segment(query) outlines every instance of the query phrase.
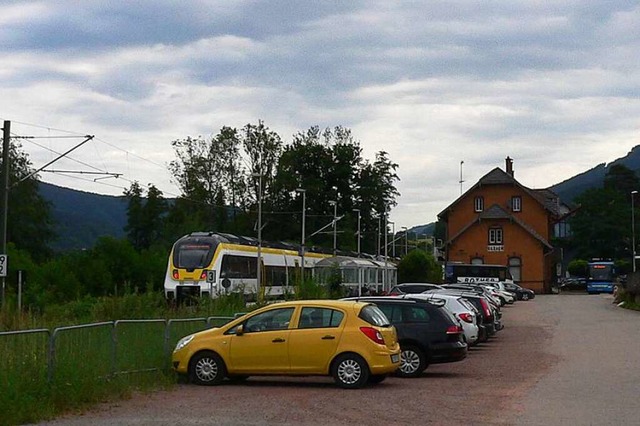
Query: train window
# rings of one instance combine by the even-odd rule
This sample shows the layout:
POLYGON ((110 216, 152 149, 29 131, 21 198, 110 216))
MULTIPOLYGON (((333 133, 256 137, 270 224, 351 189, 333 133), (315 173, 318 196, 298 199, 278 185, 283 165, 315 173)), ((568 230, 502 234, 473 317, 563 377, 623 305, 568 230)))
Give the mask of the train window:
POLYGON ((257 278, 256 258, 248 256, 228 255, 224 255, 222 259, 221 270, 221 277, 228 278, 257 278))
POLYGON ((211 250, 211 245, 207 244, 182 244, 177 251, 177 261, 176 267, 188 269, 205 268, 211 260, 210 252, 211 250))

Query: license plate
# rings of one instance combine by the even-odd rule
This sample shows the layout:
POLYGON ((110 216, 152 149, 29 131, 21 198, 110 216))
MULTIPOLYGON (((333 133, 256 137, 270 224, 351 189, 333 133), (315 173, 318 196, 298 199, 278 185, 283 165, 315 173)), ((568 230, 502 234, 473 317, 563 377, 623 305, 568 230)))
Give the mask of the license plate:
POLYGON ((400 360, 399 354, 393 354, 392 356, 391 354, 391 359, 392 363, 398 363, 400 360))

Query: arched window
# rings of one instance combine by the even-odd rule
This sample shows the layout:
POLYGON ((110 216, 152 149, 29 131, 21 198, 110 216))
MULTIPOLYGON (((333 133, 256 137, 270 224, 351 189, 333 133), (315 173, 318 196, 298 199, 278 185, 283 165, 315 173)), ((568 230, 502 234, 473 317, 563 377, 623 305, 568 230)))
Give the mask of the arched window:
POLYGON ((522 280, 521 273, 521 258, 519 257, 510 257, 508 261, 508 263, 509 271, 514 281, 515 282, 519 282, 522 280))

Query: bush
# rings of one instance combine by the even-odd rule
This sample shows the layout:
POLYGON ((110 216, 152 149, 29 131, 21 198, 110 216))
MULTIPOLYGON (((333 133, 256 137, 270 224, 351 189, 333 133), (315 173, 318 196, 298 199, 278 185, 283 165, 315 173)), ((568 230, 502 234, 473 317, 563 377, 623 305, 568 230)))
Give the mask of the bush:
POLYGON ((568 265, 567 269, 569 273, 573 276, 583 278, 587 278, 589 273, 588 268, 588 261, 580 259, 573 259, 568 265))

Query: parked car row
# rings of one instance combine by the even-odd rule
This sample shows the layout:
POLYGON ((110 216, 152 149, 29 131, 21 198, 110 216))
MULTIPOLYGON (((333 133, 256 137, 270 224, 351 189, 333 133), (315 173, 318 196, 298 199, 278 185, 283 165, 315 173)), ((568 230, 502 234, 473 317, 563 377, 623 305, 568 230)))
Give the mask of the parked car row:
MULTIPOLYGON (((466 359, 469 346, 486 341, 503 328, 500 311, 502 302, 497 292, 482 286, 443 286, 431 285, 426 291, 419 293, 404 292, 409 286, 398 286, 399 293, 394 296, 366 296, 337 300, 317 300, 278 302, 261 308, 237 318, 223 326, 188 335, 178 341, 172 356, 173 369, 199 385, 215 385, 227 380, 242 380, 252 375, 319 375, 332 376, 337 385, 344 388, 359 388, 365 385, 379 383, 392 373, 402 377, 419 377, 430 364, 457 362, 466 359)), ((417 290, 421 286, 414 284, 412 290, 417 290)))

